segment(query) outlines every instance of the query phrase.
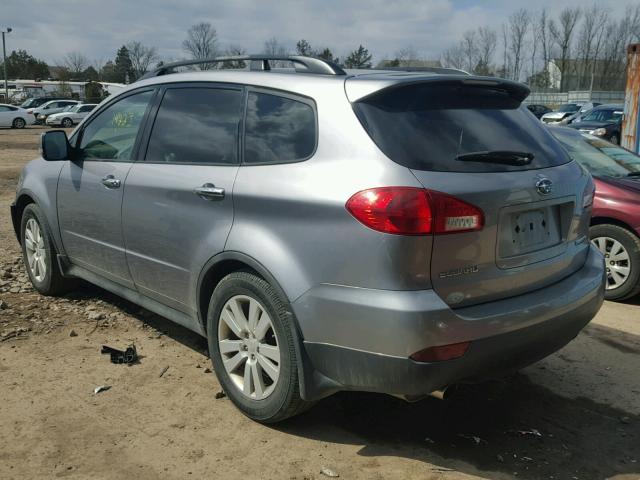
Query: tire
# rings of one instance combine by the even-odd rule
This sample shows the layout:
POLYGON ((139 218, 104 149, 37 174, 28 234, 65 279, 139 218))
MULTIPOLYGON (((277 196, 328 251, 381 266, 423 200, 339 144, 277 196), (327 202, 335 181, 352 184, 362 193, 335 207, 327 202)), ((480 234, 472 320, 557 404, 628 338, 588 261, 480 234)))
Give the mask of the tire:
POLYGON ((23 118, 17 117, 19 118, 15 118, 12 123, 12 128, 21 129, 22 129, 26 126, 26 122, 23 118))
POLYGON ((613 134, 609 139, 609 141, 610 143, 618 145, 619 143, 619 139, 617 135, 615 134, 613 134))
POLYGON ((61 126, 65 128, 71 128, 73 125, 73 121, 69 118, 64 118, 61 122, 61 126))
POLYGON ((20 230, 23 260, 28 275, 33 286, 39 293, 49 296, 59 295, 73 289, 77 284, 74 279, 63 278, 57 259, 57 251, 51 237, 49 227, 41 210, 36 204, 29 204, 23 211, 20 230), (33 244, 35 248, 29 248, 33 244))
POLYGON ((608 276, 605 296, 606 300, 621 301, 640 293, 640 239, 630 231, 620 226, 609 224, 594 225, 590 229, 591 242, 605 255, 605 264, 608 276))
POLYGON ((298 363, 296 348, 295 320, 288 304, 268 282, 252 273, 240 271, 229 274, 223 278, 215 289, 208 308, 207 323, 209 350, 214 369, 221 385, 229 398, 242 413, 253 420, 267 424, 275 423, 299 414, 311 405, 300 398, 298 363), (257 312, 254 322, 248 322, 250 310, 257 312), (240 320, 236 321, 238 310, 242 313, 240 320), (263 326, 269 321, 268 327, 263 326), (275 355, 276 349, 280 355, 275 355))

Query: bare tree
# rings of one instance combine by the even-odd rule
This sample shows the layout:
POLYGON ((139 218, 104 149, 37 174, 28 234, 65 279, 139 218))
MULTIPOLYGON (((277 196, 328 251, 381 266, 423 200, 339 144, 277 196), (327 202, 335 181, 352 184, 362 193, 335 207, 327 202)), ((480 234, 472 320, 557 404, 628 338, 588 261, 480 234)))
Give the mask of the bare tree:
POLYGON ((497 35, 495 31, 488 27, 479 27, 477 30, 477 51, 478 61, 474 69, 474 73, 481 75, 492 75, 492 64, 495 51, 497 44, 497 35))
POLYGON ((503 23, 501 27, 501 32, 503 52, 503 59, 501 71, 500 76, 504 78, 511 78, 510 69, 510 59, 508 47, 508 29, 507 25, 503 23))
POLYGON ((137 41, 131 41, 126 46, 129 52, 135 79, 139 78, 147 72, 150 65, 158 61, 159 59, 156 47, 148 47, 137 41))
POLYGON ((561 11, 558 21, 558 26, 552 19, 549 24, 549 29, 553 39, 560 51, 560 63, 559 67, 561 72, 560 90, 564 92, 566 85, 566 79, 569 75, 569 61, 571 58, 571 53, 574 31, 581 15, 581 11, 579 7, 574 8, 566 8, 561 11))
MULTIPOLYGON (((229 45, 224 52, 224 56, 243 56, 248 55, 246 51, 243 47, 235 45, 229 45)), ((240 69, 246 67, 246 62, 242 60, 231 60, 227 61, 224 61, 221 66, 222 69, 240 69)))
POLYGON ((408 67, 412 67, 417 66, 420 59, 419 55, 417 51, 413 46, 409 45, 399 50, 395 53, 395 60, 397 60, 398 66, 408 67))
POLYGON ((465 69, 465 55, 460 43, 444 51, 441 58, 441 62, 445 67, 459 69, 465 69))
POLYGON ((618 21, 610 20, 605 29, 602 53, 602 62, 600 83, 599 88, 606 89, 611 89, 611 86, 617 84, 617 88, 624 88, 620 81, 624 77, 626 65, 626 47, 636 38, 637 32, 640 27, 640 6, 627 7, 623 17, 618 21))
MULTIPOLYGON (((263 53, 267 55, 277 56, 284 57, 289 55, 288 49, 282 44, 278 41, 276 37, 273 37, 264 42, 263 53)), ((272 66, 277 67, 283 67, 287 65, 287 62, 275 61, 276 62, 271 62, 272 66)))
POLYGON ((515 80, 519 80, 521 75, 523 56, 523 52, 525 49, 525 41, 531 20, 529 12, 525 9, 519 9, 508 18, 509 29, 510 49, 512 56, 513 65, 512 78, 515 80))
POLYGON ((89 59, 83 54, 79 52, 75 51, 67 54, 64 58, 64 65, 72 75, 78 75, 82 73, 90 64, 89 59))
POLYGON ((478 61, 478 52, 476 44, 476 31, 470 30, 464 33, 460 46, 464 59, 464 69, 468 72, 473 72, 478 61))
MULTIPOLYGON (((217 53, 217 32, 209 22, 201 22, 190 27, 187 33, 187 37, 182 44, 183 48, 193 59, 200 60, 215 57, 217 53)), ((202 64, 198 67, 202 70, 210 69, 213 64, 202 64)))
MULTIPOLYGON (((543 9, 540 14, 536 23, 533 28, 534 42, 539 42, 541 50, 541 59, 543 64, 541 74, 537 76, 536 82, 538 86, 546 88, 550 86, 549 69, 549 63, 552 55, 551 40, 549 28, 549 21, 546 9, 543 9)), ((535 75, 534 71, 531 75, 535 75)))

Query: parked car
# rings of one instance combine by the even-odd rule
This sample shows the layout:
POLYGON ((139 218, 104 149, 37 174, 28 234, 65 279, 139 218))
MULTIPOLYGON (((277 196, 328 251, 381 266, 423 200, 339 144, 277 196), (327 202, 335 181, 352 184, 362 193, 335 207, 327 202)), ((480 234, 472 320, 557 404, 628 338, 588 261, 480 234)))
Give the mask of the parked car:
POLYGON ((568 117, 578 112, 581 108, 581 104, 575 103, 569 103, 560 106, 557 110, 542 115, 541 120, 544 123, 557 123, 561 122, 564 118, 568 117))
POLYGON ((534 104, 528 104, 527 106, 526 104, 527 109, 532 113, 539 119, 545 114, 551 112, 552 110, 548 107, 544 105, 534 104))
POLYGON ((44 124, 48 116, 52 114, 58 113, 62 111, 69 106, 80 104, 81 102, 74 100, 56 100, 47 102, 36 108, 27 110, 29 112, 33 114, 35 118, 37 124, 44 124))
POLYGON ((603 303, 605 275, 602 255, 587 239, 594 187, 590 174, 571 159, 545 127, 521 105, 530 90, 518 82, 450 73, 345 71, 333 63, 309 57, 287 57, 301 70, 270 70, 268 57, 242 57, 262 70, 215 70, 170 74, 175 65, 167 64, 105 101, 88 116, 68 139, 64 131, 49 131, 42 136, 42 156, 26 165, 10 212, 34 289, 48 296, 73 288, 72 276, 85 279, 206 336, 218 380, 233 403, 251 419, 273 423, 303 411, 310 403, 343 389, 381 392, 416 399, 429 394, 443 396, 447 385, 491 377, 527 366, 564 346, 591 320, 603 303))
POLYGON ((64 98, 54 97, 32 97, 34 98, 29 98, 24 101, 20 106, 21 108, 28 109, 33 109, 39 107, 45 103, 54 100, 64 100, 64 98))
POLYGON ((564 126, 580 121, 584 116, 589 114, 595 107, 602 104, 595 102, 590 102, 581 105, 580 109, 576 112, 562 119, 559 124, 564 126))
POLYGON ((620 143, 621 128, 624 109, 623 105, 602 105, 594 109, 582 118, 582 121, 571 124, 571 128, 579 130, 583 133, 587 133, 604 139, 612 143, 616 144, 620 143))
POLYGON ((608 278, 605 295, 608 300, 623 300, 640 293, 640 157, 634 153, 594 136, 566 128, 551 128, 552 132, 560 141, 572 157, 587 169, 595 177, 596 193, 590 230, 591 242, 604 254, 608 278))
POLYGON ((7 104, 0 104, 0 127, 23 128, 27 125, 33 124, 34 122, 32 115, 28 114, 27 111, 19 107, 7 104))
POLYGON ((83 119, 98 105, 96 104, 75 104, 67 107, 62 112, 49 115, 46 119, 46 124, 52 126, 61 126, 66 128, 70 128, 75 124, 79 123, 83 119))

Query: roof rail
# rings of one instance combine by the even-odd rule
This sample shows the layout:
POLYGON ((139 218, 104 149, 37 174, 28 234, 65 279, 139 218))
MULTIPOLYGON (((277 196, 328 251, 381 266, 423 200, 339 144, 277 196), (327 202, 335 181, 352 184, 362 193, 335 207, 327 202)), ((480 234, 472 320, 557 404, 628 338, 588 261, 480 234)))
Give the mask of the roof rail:
POLYGON ((388 70, 395 71, 418 72, 426 72, 444 74, 470 75, 469 73, 463 70, 454 68, 440 67, 381 67, 379 68, 374 68, 374 70, 388 70))
POLYGON ((297 72, 330 75, 346 75, 346 73, 341 67, 334 63, 320 58, 296 55, 242 55, 240 56, 228 56, 180 61, 163 65, 141 77, 139 80, 156 77, 170 73, 175 68, 192 65, 217 63, 237 61, 246 61, 250 62, 250 70, 255 71, 267 71, 271 70, 271 66, 270 62, 277 61, 285 61, 293 63, 297 72))

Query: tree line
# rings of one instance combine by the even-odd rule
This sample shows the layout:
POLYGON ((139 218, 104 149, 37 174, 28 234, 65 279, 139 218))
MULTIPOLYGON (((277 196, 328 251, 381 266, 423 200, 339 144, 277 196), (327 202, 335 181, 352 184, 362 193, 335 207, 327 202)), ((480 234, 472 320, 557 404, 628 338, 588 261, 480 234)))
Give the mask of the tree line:
POLYGON ((444 66, 463 69, 471 73, 483 75, 492 75, 525 82, 534 88, 548 89, 554 85, 554 67, 562 73, 556 86, 560 91, 575 90, 609 90, 614 85, 623 87, 626 64, 626 46, 640 40, 640 5, 628 6, 621 17, 614 17, 606 6, 594 4, 589 7, 568 7, 561 10, 556 18, 552 18, 545 9, 534 12, 523 8, 512 13, 499 29, 495 30, 485 26, 465 32, 459 42, 442 53, 442 62, 444 66))
MULTIPOLYGON (((527 82, 534 88, 547 89, 554 86, 554 68, 562 72, 557 86, 562 92, 571 89, 609 89, 624 76, 626 46, 634 41, 640 41, 640 5, 626 7, 623 17, 615 18, 606 7, 595 4, 588 8, 565 7, 556 18, 551 18, 545 9, 535 12, 522 8, 512 13, 498 30, 483 25, 464 33, 460 41, 443 52, 438 60, 442 66, 461 69, 474 74, 496 76, 527 82)), ((121 83, 130 83, 163 63, 156 47, 133 41, 119 47, 112 60, 102 61, 91 60, 79 51, 69 52, 53 67, 21 50, 13 51, 7 59, 8 78, 39 79, 55 78, 66 81, 97 81, 121 83)), ((306 39, 301 39, 291 48, 274 37, 265 41, 261 53, 278 56, 294 54, 319 57, 347 68, 370 68, 374 65, 372 55, 361 43, 341 59, 327 45, 313 46, 306 39)), ((216 29, 210 22, 200 22, 190 27, 181 46, 187 58, 198 60, 220 56, 242 56, 248 52, 240 45, 221 45, 216 29)), ((415 47, 409 46, 396 52, 390 60, 380 61, 376 66, 393 67, 421 66, 425 64, 415 47)), ((225 68, 242 68, 246 66, 243 61, 230 60, 222 63, 197 65, 198 69, 225 68)), ((285 62, 275 62, 276 66, 283 66, 285 62)))

